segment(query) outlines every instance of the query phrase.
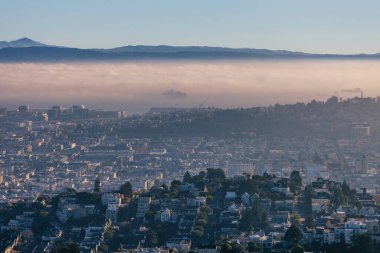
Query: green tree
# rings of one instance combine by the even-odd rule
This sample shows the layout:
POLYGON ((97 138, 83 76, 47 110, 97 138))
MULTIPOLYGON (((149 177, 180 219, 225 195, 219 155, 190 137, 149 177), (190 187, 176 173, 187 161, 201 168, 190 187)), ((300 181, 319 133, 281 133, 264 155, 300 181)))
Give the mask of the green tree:
POLYGON ((362 234, 353 237, 353 241, 352 252, 369 253, 374 253, 375 251, 374 244, 373 240, 369 234, 362 234))
POLYGON ((59 239, 54 242, 51 252, 52 253, 80 253, 80 249, 78 244, 71 240, 65 241, 63 239, 59 239))
POLYGON ((219 168, 216 169, 212 168, 207 168, 207 177, 209 181, 214 181, 215 179, 219 179, 220 181, 224 181, 225 179, 225 174, 223 170, 219 168))
POLYGON ((337 105, 335 104, 339 103, 339 101, 337 97, 335 96, 331 96, 333 97, 328 98, 326 102, 327 105, 337 105))
POLYGON ((286 230, 284 238, 285 240, 294 244, 296 244, 303 238, 303 234, 301 230, 296 226, 292 224, 290 228, 286 230))
POLYGON ((192 183, 192 177, 188 171, 186 171, 183 178, 183 183, 192 183))
POLYGON ((310 229, 315 227, 314 217, 313 216, 312 212, 307 212, 305 220, 305 224, 307 228, 311 228, 310 229))
POLYGON ((241 221, 239 224, 239 228, 240 230, 245 232, 249 232, 256 228, 264 229, 267 228, 268 223, 268 219, 266 211, 261 209, 258 204, 253 206, 255 207, 248 209, 246 209, 243 213, 241 221))
POLYGON ((157 246, 158 242, 157 236, 155 232, 153 230, 149 230, 146 235, 146 241, 145 243, 147 247, 152 247, 157 246))
POLYGON ((97 253, 107 253, 109 252, 109 248, 107 244, 103 243, 101 243, 98 248, 97 251, 97 253))
POLYGON ((301 191, 302 183, 302 179, 300 173, 300 172, 295 170, 295 171, 292 172, 290 176, 289 183, 290 191, 295 194, 297 194, 301 191))
POLYGON ((343 204, 347 203, 347 200, 341 188, 342 187, 336 186, 333 190, 331 200, 333 204, 337 207, 343 204))
POLYGON ((37 234, 41 234, 46 230, 49 225, 49 213, 46 211, 41 211, 43 210, 36 212, 32 225, 32 229, 33 233, 37 234))
POLYGON ((306 210, 305 225, 309 228, 314 228, 315 226, 313 214, 312 207, 312 199, 314 192, 314 191, 311 185, 307 185, 304 190, 305 202, 306 206, 306 210))
POLYGON ((204 235, 204 231, 199 229, 196 229, 191 232, 192 237, 196 238, 194 239, 198 239, 200 238, 204 235))
POLYGON ((243 245, 237 243, 233 243, 235 244, 232 244, 232 253, 241 253, 245 252, 245 249, 243 245))
POLYGON ((119 191, 120 193, 129 198, 132 198, 133 196, 133 191, 131 183, 128 181, 126 182, 120 186, 119 191))
POLYGON ((293 215, 292 213, 291 219, 294 225, 295 224, 297 226, 299 226, 301 221, 301 217, 299 213, 294 213, 293 215))
POLYGON ((203 206, 200 208, 200 212, 205 213, 208 215, 211 215, 213 213, 213 209, 211 207, 207 206, 203 206))
POLYGON ((162 184, 161 187, 166 191, 168 191, 168 186, 166 184, 162 184))
POLYGON ((221 246, 221 253, 230 253, 232 251, 232 247, 230 243, 226 242, 224 242, 221 246))
POLYGON ((348 202, 348 200, 351 201, 355 201, 353 202, 357 201, 357 198, 356 191, 350 188, 348 184, 344 181, 341 188, 342 190, 342 192, 348 202))
POLYGON ((204 226, 203 227, 207 224, 207 220, 203 219, 199 219, 196 221, 196 225, 200 226, 204 226))
POLYGON ((248 252, 259 252, 261 249, 261 245, 257 243, 251 242, 250 241, 247 248, 248 252))
POLYGON ((181 184, 182 183, 178 180, 173 180, 171 183, 170 191, 171 190, 173 192, 177 192, 179 191, 179 187, 181 184))
POLYGON ((314 190, 312 186, 310 185, 306 185, 308 186, 305 186, 304 192, 306 201, 311 204, 311 200, 313 196, 314 192, 314 190))
POLYGON ((301 246, 297 244, 298 245, 293 246, 291 250, 291 253, 304 253, 304 248, 301 246))
POLYGON ((94 183, 94 188, 93 192, 99 194, 101 193, 101 186, 99 178, 96 178, 96 179, 94 183))
POLYGON ((226 242, 222 244, 221 249, 221 253, 240 253, 245 252, 244 246, 240 244, 236 243, 231 244, 227 242, 226 242))

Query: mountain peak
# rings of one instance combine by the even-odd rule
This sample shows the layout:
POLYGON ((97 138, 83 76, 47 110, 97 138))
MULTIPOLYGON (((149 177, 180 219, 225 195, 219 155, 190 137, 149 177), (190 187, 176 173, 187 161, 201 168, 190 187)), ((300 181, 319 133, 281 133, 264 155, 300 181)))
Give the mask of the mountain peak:
POLYGON ((3 48, 11 47, 15 48, 24 47, 44 47, 48 46, 44 44, 33 40, 29 38, 25 37, 12 41, 9 42, 5 41, 0 41, 0 49, 3 48))
POLYGON ((21 38, 10 42, 37 42, 29 38, 25 37, 21 38))

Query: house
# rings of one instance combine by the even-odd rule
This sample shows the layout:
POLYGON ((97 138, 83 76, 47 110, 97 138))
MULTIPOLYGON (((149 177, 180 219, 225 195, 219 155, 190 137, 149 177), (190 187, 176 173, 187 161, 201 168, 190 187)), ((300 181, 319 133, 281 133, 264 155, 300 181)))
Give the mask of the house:
POLYGON ((171 213, 172 213, 170 209, 168 208, 165 209, 165 210, 161 212, 160 217, 160 221, 163 222, 170 222, 171 218, 171 213))
POLYGON ((225 199, 228 200, 234 200, 238 197, 237 196, 235 192, 226 192, 225 199))
POLYGON ((329 199, 321 198, 322 199, 316 198, 312 198, 312 211, 315 213, 320 213, 324 211, 328 211, 329 209, 330 204, 330 200, 329 199))
POLYGON ((241 195, 241 202, 245 205, 249 205, 250 203, 250 197, 251 199, 250 193, 249 195, 246 191, 245 193, 241 195))
POLYGON ((166 242, 166 246, 170 249, 174 249, 181 250, 185 252, 187 252, 190 250, 191 246, 191 241, 189 238, 183 237, 185 238, 173 238, 169 240, 166 242))

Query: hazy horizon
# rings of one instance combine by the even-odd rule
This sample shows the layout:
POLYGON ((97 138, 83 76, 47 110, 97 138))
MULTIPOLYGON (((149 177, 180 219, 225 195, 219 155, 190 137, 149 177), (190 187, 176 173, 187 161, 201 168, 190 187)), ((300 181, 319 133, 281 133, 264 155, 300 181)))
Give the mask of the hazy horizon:
POLYGON ((307 102, 313 99, 325 101, 329 97, 336 95, 342 97, 361 95, 350 92, 340 92, 344 90, 352 90, 360 87, 366 96, 377 96, 380 92, 380 77, 377 72, 380 66, 380 61, 343 61, 312 60, 274 61, 248 60, 244 61, 154 61, 79 63, 34 63, 0 64, 0 106, 15 107, 21 104, 27 104, 35 108, 46 108, 56 104, 67 106, 74 104, 83 104, 91 108, 118 109, 126 110, 131 113, 148 111, 150 107, 196 107, 207 100, 204 106, 208 106, 224 108, 266 106, 278 103, 282 104, 286 103, 307 102))
POLYGON ((221 0, 217 2, 196 0, 188 1, 116 0, 109 2, 94 0, 89 5, 87 1, 66 0, 58 4, 53 1, 42 0, 38 1, 2 1, 0 16, 4 22, 0 22, 1 40, 11 40, 23 37, 29 37, 47 44, 81 48, 110 48, 122 45, 201 45, 212 45, 216 46, 279 49, 317 53, 347 54, 380 52, 380 36, 377 32, 380 25, 380 2, 375 0, 359 1, 352 0, 338 1, 321 0, 317 1, 303 1, 299 0, 285 1, 268 0, 264 1, 253 0, 221 0))

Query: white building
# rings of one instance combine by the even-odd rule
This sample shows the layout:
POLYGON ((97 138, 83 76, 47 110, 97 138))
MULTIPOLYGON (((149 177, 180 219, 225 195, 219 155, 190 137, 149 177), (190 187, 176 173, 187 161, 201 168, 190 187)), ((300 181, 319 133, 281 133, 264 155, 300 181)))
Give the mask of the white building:
POLYGON ((165 210, 161 212, 160 217, 161 222, 170 222, 171 220, 171 213, 172 213, 170 209, 168 208, 165 209, 165 210))

